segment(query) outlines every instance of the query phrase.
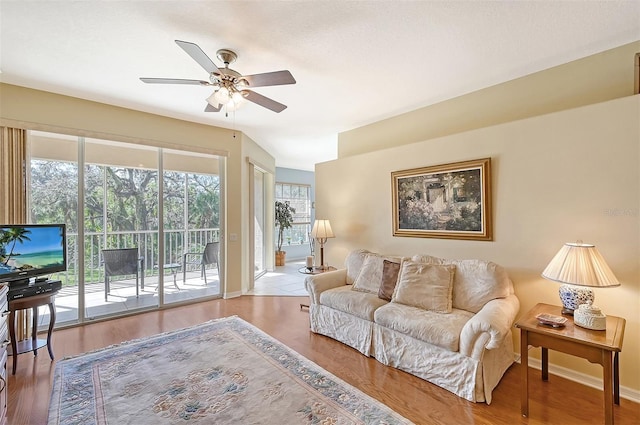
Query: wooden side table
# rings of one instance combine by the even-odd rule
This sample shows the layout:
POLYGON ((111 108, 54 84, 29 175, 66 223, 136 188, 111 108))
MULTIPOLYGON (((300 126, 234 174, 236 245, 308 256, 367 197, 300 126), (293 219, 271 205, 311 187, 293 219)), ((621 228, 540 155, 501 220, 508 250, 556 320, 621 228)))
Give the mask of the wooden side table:
POLYGON ((521 399, 521 414, 526 417, 529 413, 528 398, 528 351, 529 345, 542 348, 542 377, 543 381, 548 381, 548 349, 554 350, 584 358, 590 362, 602 365, 603 373, 605 424, 610 425, 614 424, 613 404, 619 404, 619 356, 622 346, 626 319, 613 316, 606 316, 606 330, 602 331, 591 330, 575 325, 571 316, 563 316, 568 318, 565 327, 555 328, 540 324, 536 318, 538 314, 543 313, 561 316, 561 307, 539 303, 516 322, 515 326, 521 330, 521 374, 522 378, 521 399))
POLYGON ((51 336, 55 323, 55 296, 58 291, 50 292, 12 300, 8 302, 9 314, 9 331, 11 343, 11 354, 13 358, 12 374, 15 375, 17 364, 17 355, 32 351, 36 357, 37 353, 37 349, 47 346, 49 355, 52 361, 54 358, 53 349, 51 343, 51 336), (15 312, 21 310, 31 308, 33 309, 32 320, 32 339, 17 342, 15 328, 15 312), (48 305, 50 314, 50 320, 46 340, 37 338, 38 307, 48 305))

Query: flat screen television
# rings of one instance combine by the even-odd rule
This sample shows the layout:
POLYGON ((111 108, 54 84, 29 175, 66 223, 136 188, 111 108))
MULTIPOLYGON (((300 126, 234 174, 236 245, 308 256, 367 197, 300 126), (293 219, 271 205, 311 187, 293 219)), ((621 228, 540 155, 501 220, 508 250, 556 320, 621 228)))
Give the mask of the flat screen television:
POLYGON ((66 224, 25 224, 13 225, 0 225, 0 282, 8 282, 12 285, 18 285, 28 283, 30 278, 47 276, 56 272, 65 271, 67 266, 66 249, 66 224))

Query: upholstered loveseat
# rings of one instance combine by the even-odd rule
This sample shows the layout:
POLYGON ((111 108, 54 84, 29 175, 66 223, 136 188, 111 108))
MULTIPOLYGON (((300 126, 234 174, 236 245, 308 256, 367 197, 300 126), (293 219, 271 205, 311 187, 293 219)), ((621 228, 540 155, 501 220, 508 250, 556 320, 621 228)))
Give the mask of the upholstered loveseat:
POLYGON ((514 293, 512 283, 503 268, 495 263, 478 260, 449 260, 423 255, 406 258, 384 256, 364 250, 350 252, 345 262, 345 268, 307 277, 304 284, 310 296, 309 314, 311 330, 338 340, 377 360, 386 365, 398 368, 444 388, 469 401, 490 403, 493 390, 514 360, 512 341, 512 326, 519 308, 519 302, 514 293))

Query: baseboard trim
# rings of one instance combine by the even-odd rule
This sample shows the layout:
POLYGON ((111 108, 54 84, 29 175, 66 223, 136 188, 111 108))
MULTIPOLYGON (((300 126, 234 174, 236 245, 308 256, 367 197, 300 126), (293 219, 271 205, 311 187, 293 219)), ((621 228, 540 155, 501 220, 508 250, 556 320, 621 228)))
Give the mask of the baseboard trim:
MULTIPOLYGON (((602 390, 603 386, 601 378, 598 378, 588 375, 563 367, 552 364, 549 364, 549 373, 556 375, 561 377, 587 386, 595 389, 602 390)), ((636 403, 640 403, 640 391, 620 385, 620 397, 636 403)), ((529 367, 542 370, 541 359, 529 358, 529 367)), ((519 354, 515 354, 515 359, 518 364, 521 359, 519 354)))
POLYGON ((223 297, 225 299, 227 299, 239 297, 243 295, 241 291, 237 291, 233 292, 225 293, 223 297))

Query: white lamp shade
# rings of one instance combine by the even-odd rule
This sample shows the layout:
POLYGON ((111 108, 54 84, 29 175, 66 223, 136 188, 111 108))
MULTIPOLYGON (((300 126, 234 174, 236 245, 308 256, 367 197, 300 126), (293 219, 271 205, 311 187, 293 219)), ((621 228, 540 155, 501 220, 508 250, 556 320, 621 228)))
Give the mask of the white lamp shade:
POLYGON ((243 106, 246 102, 245 98, 244 98, 240 92, 235 92, 226 104, 226 107, 228 111, 234 111, 238 109, 243 106))
POLYGON ((228 88, 222 87, 214 93, 214 99, 220 104, 224 105, 228 103, 231 98, 230 95, 228 88))
POLYGON ((323 220, 315 220, 313 228, 311 234, 313 238, 318 239, 322 239, 333 238, 335 237, 330 224, 329 220, 323 220))
POLYGON ((577 243, 566 243, 560 250, 545 269, 542 274, 543 277, 550 280, 579 286, 598 287, 608 287, 619 286, 620 284, 602 256, 594 245, 577 243))
POLYGON ((215 96, 217 92, 215 92, 211 94, 206 100, 210 105, 217 108, 219 105, 219 103, 215 96))

